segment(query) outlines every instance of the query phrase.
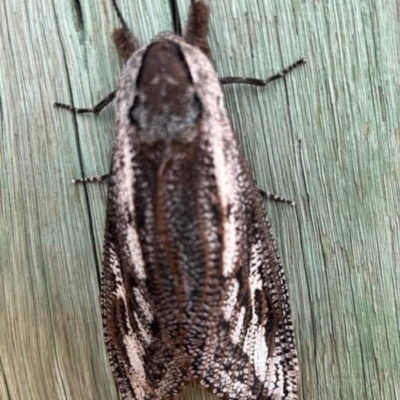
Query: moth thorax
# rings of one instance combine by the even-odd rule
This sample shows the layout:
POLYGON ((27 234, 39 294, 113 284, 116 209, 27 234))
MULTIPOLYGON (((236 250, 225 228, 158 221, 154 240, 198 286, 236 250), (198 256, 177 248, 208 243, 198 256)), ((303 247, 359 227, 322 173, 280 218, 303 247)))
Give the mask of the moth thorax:
POLYGON ((201 114, 201 104, 195 90, 191 74, 181 49, 179 45, 169 40, 162 39, 149 45, 142 59, 142 64, 137 77, 136 86, 136 95, 129 116, 136 128, 141 140, 149 143, 160 140, 185 142, 193 140, 196 134, 198 124, 201 114))

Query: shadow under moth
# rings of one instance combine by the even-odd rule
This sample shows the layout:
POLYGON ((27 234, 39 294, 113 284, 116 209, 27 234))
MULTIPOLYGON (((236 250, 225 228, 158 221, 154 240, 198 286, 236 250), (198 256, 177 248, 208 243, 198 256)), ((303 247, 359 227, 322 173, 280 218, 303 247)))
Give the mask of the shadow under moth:
POLYGON ((54 104, 77 113, 98 112, 116 98, 116 125, 110 173, 101 177, 81 179, 75 182, 100 181, 109 177, 109 186, 103 256, 101 304, 105 341, 112 370, 124 399, 147 400, 175 398, 190 380, 195 380, 222 399, 297 400, 298 384, 298 364, 287 288, 280 258, 262 202, 262 196, 256 186, 225 109, 222 84, 243 83, 264 86, 304 63, 303 58, 267 80, 232 77, 219 79, 211 62, 211 52, 207 39, 209 14, 207 5, 200 0, 192 4, 188 23, 183 37, 170 33, 160 33, 147 47, 142 47, 129 29, 114 0, 114 6, 123 27, 114 31, 114 41, 125 63, 118 88, 93 108, 79 109, 60 103, 54 104))

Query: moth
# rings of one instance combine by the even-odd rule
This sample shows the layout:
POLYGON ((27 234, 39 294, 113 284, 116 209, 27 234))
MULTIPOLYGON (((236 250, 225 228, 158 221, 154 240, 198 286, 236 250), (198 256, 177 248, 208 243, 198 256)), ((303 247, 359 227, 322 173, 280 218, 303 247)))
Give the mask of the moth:
POLYGON ((110 174, 76 181, 100 181, 109 177, 101 291, 101 304, 105 341, 112 370, 124 399, 150 400, 175 398, 190 380, 196 381, 221 398, 234 400, 245 399, 297 400, 298 384, 298 364, 287 288, 281 261, 262 202, 262 196, 257 188, 225 109, 222 84, 241 83, 264 86, 304 63, 303 58, 267 80, 234 77, 218 78, 211 60, 211 51, 207 40, 209 11, 205 3, 199 0, 192 5, 184 37, 171 33, 160 33, 148 46, 142 47, 129 29, 114 0, 114 6, 123 27, 114 32, 115 45, 125 62, 118 88, 92 109, 78 109, 58 102, 54 105, 79 113, 88 112, 97 113, 115 98, 116 102, 116 125, 110 174))

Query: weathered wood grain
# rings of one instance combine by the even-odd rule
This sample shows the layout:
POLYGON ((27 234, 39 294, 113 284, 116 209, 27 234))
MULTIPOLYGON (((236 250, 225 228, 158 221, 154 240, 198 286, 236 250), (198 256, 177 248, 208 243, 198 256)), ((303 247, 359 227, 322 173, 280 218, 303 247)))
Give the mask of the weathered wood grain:
MULTIPOLYGON (((321 2, 298 0, 208 0, 212 10, 210 37, 216 66, 221 75, 268 76, 304 55, 309 64, 263 90, 236 84, 226 88, 226 101, 234 124, 260 186, 296 200, 295 210, 283 205, 267 204, 284 262, 290 289, 301 363, 303 400, 400 400, 400 380, 398 370, 400 362, 400 212, 400 119, 398 101, 400 94, 400 11, 397 0, 329 0, 321 2)), ((112 105, 97 116, 78 116, 50 107, 55 100, 89 107, 115 88, 121 66, 111 41, 111 31, 119 25, 109 0, 3 0, 0 4, 0 180, 1 184, 0 223, 0 398, 5 400, 118 399, 105 355, 100 322, 98 298, 101 249, 107 185, 72 186, 71 178, 108 172, 114 116, 112 105)), ((145 43, 159 31, 173 28, 170 0, 118 0, 131 27, 145 43)), ((190 0, 175 0, 182 25, 185 21, 190 0)), ((191 386, 182 396, 193 399, 205 398, 205 393, 191 386)))

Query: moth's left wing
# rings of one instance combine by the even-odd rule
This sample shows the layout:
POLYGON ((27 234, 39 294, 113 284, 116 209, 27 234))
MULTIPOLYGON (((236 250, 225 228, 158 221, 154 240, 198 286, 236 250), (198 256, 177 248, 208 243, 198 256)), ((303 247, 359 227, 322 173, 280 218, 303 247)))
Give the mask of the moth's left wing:
POLYGON ((145 224, 150 231, 145 234, 137 228, 142 224, 139 219, 151 212, 151 194, 137 188, 138 182, 137 174, 140 169, 133 166, 131 156, 134 152, 125 142, 121 151, 115 151, 113 157, 113 165, 109 190, 103 254, 103 262, 101 300, 105 340, 112 371, 124 400, 148 400, 171 399, 177 396, 189 379, 178 343, 178 334, 172 329, 166 329, 166 325, 160 316, 160 307, 171 302, 168 298, 169 293, 153 287, 161 278, 154 271, 152 230, 153 224, 145 224), (168 301, 156 301, 163 295, 168 301), (148 208, 138 210, 139 206, 148 208), (139 199, 138 195, 143 195, 143 199, 139 199))

